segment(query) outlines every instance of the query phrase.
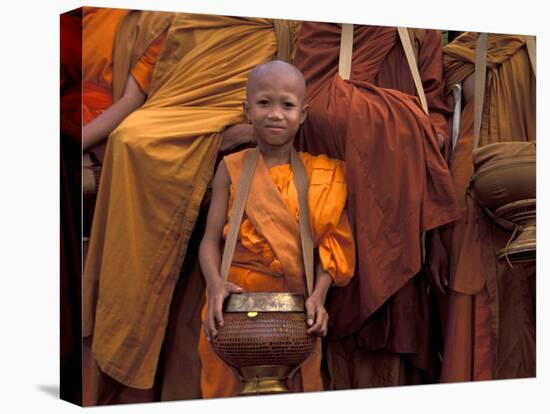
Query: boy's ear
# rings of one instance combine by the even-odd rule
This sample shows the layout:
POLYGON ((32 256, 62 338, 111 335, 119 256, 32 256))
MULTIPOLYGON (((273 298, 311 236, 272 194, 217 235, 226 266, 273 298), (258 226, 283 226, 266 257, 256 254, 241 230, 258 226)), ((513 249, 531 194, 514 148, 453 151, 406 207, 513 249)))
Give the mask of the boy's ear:
POLYGON ((251 123, 248 110, 249 108, 247 100, 242 102, 243 107, 243 111, 246 117, 248 123, 251 123))
POLYGON ((307 104, 305 104, 302 108, 302 110, 300 124, 304 122, 307 117, 307 114, 309 109, 309 105, 307 104))

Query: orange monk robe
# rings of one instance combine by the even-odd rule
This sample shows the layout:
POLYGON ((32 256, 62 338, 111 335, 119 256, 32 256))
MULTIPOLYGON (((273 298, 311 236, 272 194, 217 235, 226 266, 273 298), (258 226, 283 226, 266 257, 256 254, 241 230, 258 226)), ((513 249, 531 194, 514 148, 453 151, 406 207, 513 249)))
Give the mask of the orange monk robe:
POLYGON ((186 14, 182 13, 175 16, 156 64, 148 100, 121 123, 110 136, 106 150, 84 275, 84 336, 93 334, 93 355, 102 371, 122 384, 139 389, 148 389, 153 386, 161 348, 165 335, 171 299, 203 195, 212 175, 224 127, 243 121, 242 106, 248 73, 256 65, 272 58, 276 51, 276 39, 273 20, 186 14))
MULTIPOLYGON (((127 10, 89 7, 82 7, 81 39, 81 81, 66 89, 61 99, 62 123, 70 127, 67 132, 75 138, 80 138, 82 124, 86 125, 112 105, 114 100, 113 89, 122 89, 130 72, 144 94, 148 94, 156 57, 161 49, 172 13, 143 12, 127 10), (124 27, 132 27, 130 36, 123 32, 124 27), (115 68, 115 65, 127 67, 125 71, 115 68), (132 53, 120 53, 121 48, 132 53)), ((96 381, 99 374, 90 355, 90 347, 87 342, 83 348, 83 374, 84 404, 89 406, 99 393, 96 381)), ((105 144, 92 149, 101 159, 105 144)), ((91 216, 85 214, 84 219, 85 229, 91 216)))
MULTIPOLYGON (((248 291, 306 293, 298 221, 298 199, 292 171, 289 164, 268 168, 260 155, 252 182, 228 280, 248 291)), ((322 156, 315 156, 299 152, 310 181, 308 200, 314 245, 318 249, 320 261, 338 287, 348 283, 352 276, 355 264, 355 248, 348 220, 344 208, 346 201, 346 189, 342 162, 322 156)), ((204 398, 233 396, 238 394, 242 385, 235 373, 214 353, 202 330, 198 349, 202 364, 201 379, 201 390, 204 398)), ((320 369, 321 357, 320 340, 318 340, 316 349, 301 367, 302 391, 318 391, 323 389, 320 369)), ((224 157, 231 181, 228 214, 228 221, 243 161, 251 149, 224 157)), ((207 308, 206 304, 203 309, 203 319, 207 308)), ((223 231, 226 236, 228 224, 223 231)))
POLYGON ((348 185, 350 218, 357 245, 357 275, 346 288, 334 290, 328 301, 330 317, 328 364, 333 388, 344 388, 389 385, 403 383, 400 354, 412 359, 412 365, 427 371, 429 367, 430 317, 428 313, 425 280, 414 277, 421 269, 420 233, 454 220, 459 214, 448 169, 438 147, 436 132, 447 135, 444 120, 447 108, 443 100, 440 39, 436 32, 417 33, 413 37, 418 50, 419 66, 431 113, 430 118, 423 112, 414 93, 414 85, 395 28, 367 26, 354 26, 354 41, 350 81, 344 81, 337 75, 341 26, 336 24, 303 22, 299 36, 295 62, 306 78, 309 112, 298 139, 298 148, 314 153, 323 153, 346 161, 346 180, 348 185), (376 354, 367 354, 367 350, 376 350, 376 354), (426 45, 415 41, 424 38, 426 45))
MULTIPOLYGON (((115 55, 115 41, 120 22, 131 12, 128 10, 92 8, 84 7, 83 32, 83 123, 86 124, 92 120, 111 105, 113 100, 113 59, 115 55)), ((143 93, 148 94, 153 72, 157 57, 163 45, 166 34, 166 29, 158 35, 159 28, 148 36, 147 40, 148 46, 135 65, 131 68, 130 73, 134 78, 143 93)), ((159 15, 170 16, 170 13, 159 13, 159 15)), ((160 28, 167 28, 165 22, 160 28)))
MULTIPOLYGON (((495 255, 508 241, 511 233, 501 229, 488 218, 470 198, 464 197, 474 168, 472 163, 474 103, 473 97, 464 102, 459 136, 450 160, 450 166, 457 198, 462 201, 463 218, 443 228, 442 238, 449 257, 450 282, 446 313, 443 364, 441 382, 504 378, 530 377, 535 375, 535 315, 534 306, 535 264, 516 264, 511 269, 504 260, 498 260, 495 255)), ((523 36, 488 35, 488 63, 487 86, 479 146, 497 142, 534 140, 536 136, 535 78, 531 69, 523 36)), ((446 85, 448 90, 474 73, 476 34, 466 33, 445 47, 445 63, 446 85)))
MULTIPOLYGON (((166 35, 165 30, 169 21, 171 13, 158 13, 154 18, 155 24, 152 31, 145 36, 136 39, 124 37, 120 37, 117 42, 117 34, 121 24, 126 19, 132 19, 132 15, 140 12, 121 9, 82 7, 82 44, 81 48, 82 58, 82 84, 78 83, 64 93, 61 99, 62 115, 65 121, 79 128, 81 123, 85 126, 113 104, 113 65, 118 48, 132 48, 135 56, 131 57, 133 65, 128 68, 144 94, 148 93, 156 58, 162 47, 166 35)), ((125 82, 129 73, 120 75, 121 82, 125 82)))

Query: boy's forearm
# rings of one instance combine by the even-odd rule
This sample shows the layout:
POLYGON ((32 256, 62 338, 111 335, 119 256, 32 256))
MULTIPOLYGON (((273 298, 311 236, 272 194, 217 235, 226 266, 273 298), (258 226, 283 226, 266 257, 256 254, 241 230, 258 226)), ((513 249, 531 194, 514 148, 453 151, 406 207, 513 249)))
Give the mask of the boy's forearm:
POLYGON ((199 248, 199 260, 202 272, 204 276, 207 286, 211 286, 215 283, 221 280, 220 270, 221 262, 221 250, 218 244, 204 238, 199 248))
POLYGON ((332 279, 330 275, 321 267, 323 266, 318 266, 317 268, 315 286, 311 296, 316 296, 320 298, 323 304, 324 303, 328 292, 332 284, 332 279))

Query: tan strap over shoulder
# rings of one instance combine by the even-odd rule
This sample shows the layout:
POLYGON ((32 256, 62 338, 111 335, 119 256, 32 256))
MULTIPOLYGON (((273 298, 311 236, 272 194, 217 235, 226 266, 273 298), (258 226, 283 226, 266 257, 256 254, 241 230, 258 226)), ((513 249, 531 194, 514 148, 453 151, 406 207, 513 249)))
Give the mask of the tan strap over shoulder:
POLYGON ((474 137, 473 150, 477 149, 479 145, 481 130, 483 109, 486 84, 487 54, 488 33, 480 33, 476 43, 475 58, 474 90, 474 137))
POLYGON ((229 226, 223 253, 220 273, 222 280, 227 280, 236 244, 238 233, 251 184, 259 153, 258 146, 245 158, 243 169, 240 175, 236 189, 235 196, 229 221, 229 226))
POLYGON ((536 78, 536 40, 535 36, 525 36, 526 38, 526 45, 528 53, 529 58, 533 72, 536 78))
MULTIPOLYGON (((244 211, 251 185, 259 154, 259 148, 257 147, 247 155, 237 184, 233 206, 230 216, 228 232, 223 252, 220 273, 223 280, 227 280, 244 211)), ((313 250, 313 243, 309 211, 307 200, 309 186, 309 182, 305 168, 295 149, 292 147, 290 156, 291 166, 298 195, 299 207, 299 222, 301 243, 306 277, 307 295, 311 295, 314 285, 313 250)))
POLYGON ((426 98, 414 52, 413 46, 410 37, 409 33, 407 28, 403 27, 397 27, 398 34, 403 47, 408 64, 411 71, 418 95, 420 100, 421 106, 425 113, 428 114, 428 107, 426 98))
POLYGON ((113 98, 116 102, 123 94, 128 76, 134 66, 154 40, 169 27, 175 15, 174 13, 167 12, 145 11, 131 10, 123 19, 117 29, 115 43, 115 47, 113 51, 113 98))
POLYGON ((341 31, 341 39, 340 46, 339 63, 338 72, 340 76, 343 80, 349 80, 350 78, 352 61, 353 45, 353 24, 342 24, 341 31))
POLYGON ((139 11, 130 11, 121 22, 117 30, 115 45, 113 52, 113 100, 116 101, 122 96, 128 75, 134 62, 132 62, 132 55, 135 38, 136 27, 139 20, 139 11))
POLYGON ((292 169, 299 202, 299 219, 300 235, 306 280, 308 296, 312 294, 314 285, 314 270, 313 265, 314 261, 313 254, 313 241, 308 203, 309 181, 305 168, 293 146, 291 152, 291 167, 292 169))
POLYGON ((277 60, 281 60, 286 62, 290 62, 291 58, 292 48, 292 37, 291 28, 290 24, 288 20, 274 19, 274 27, 276 35, 277 41, 277 54, 276 56, 277 60))

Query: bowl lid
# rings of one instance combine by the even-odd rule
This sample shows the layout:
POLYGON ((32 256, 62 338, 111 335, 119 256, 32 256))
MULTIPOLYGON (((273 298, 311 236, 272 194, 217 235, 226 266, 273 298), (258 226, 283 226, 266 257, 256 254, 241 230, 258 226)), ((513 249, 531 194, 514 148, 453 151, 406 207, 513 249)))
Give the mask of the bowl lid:
POLYGON ((244 293, 231 294, 226 300, 224 308, 224 312, 303 312, 305 308, 305 304, 304 295, 293 293, 279 293, 257 292, 242 292, 244 293))

